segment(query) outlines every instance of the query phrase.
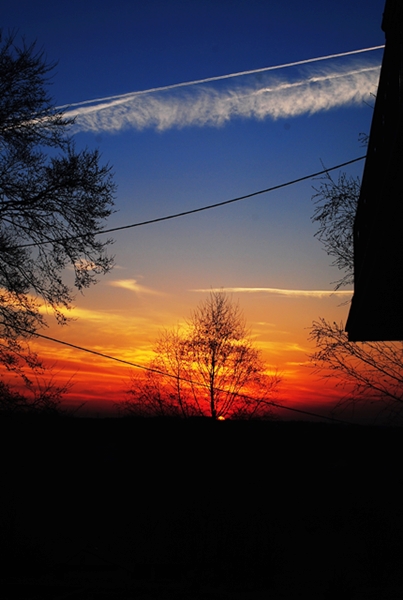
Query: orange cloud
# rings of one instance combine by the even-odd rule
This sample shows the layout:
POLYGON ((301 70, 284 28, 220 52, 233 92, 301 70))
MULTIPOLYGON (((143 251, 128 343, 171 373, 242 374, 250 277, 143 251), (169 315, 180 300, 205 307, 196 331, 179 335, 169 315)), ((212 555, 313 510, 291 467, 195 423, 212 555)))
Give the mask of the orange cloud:
MULTIPOLYGON (((228 287, 219 289, 222 291, 232 293, 262 293, 293 297, 327 298, 332 296, 351 297, 352 295, 352 290, 336 290, 338 291, 330 290, 301 290, 287 289, 263 287, 228 287)), ((194 289, 189 291, 205 293, 213 291, 218 291, 220 290, 202 289, 194 289)))
POLYGON ((132 291, 138 294, 165 295, 163 293, 139 284, 136 279, 123 279, 121 280, 116 280, 108 283, 111 286, 118 287, 132 291))

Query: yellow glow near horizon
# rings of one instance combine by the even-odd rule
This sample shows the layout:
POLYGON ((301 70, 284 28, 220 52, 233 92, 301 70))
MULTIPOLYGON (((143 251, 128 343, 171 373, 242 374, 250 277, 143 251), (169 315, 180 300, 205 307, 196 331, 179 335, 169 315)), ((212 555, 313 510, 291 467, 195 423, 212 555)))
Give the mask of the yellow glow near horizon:
MULTIPOLYGON (((186 320, 205 293, 187 292, 180 296, 170 293, 143 293, 147 286, 143 286, 142 293, 136 287, 124 284, 117 302, 113 295, 114 285, 103 284, 87 293, 81 300, 79 305, 66 314, 73 319, 64 327, 58 327, 49 319, 50 327, 42 333, 66 342, 137 365, 148 366, 152 358, 155 341, 162 330, 169 329, 186 320), (110 308, 114 300, 115 306, 110 308)), ((282 380, 278 395, 279 399, 300 405, 304 403, 326 403, 326 398, 334 404, 340 394, 331 383, 326 384, 309 369, 309 353, 313 351, 312 343, 308 342, 309 324, 320 314, 325 317, 346 311, 331 294, 326 297, 320 292, 309 296, 294 294, 285 296, 262 293, 240 294, 240 305, 251 330, 251 336, 256 347, 261 350, 267 374, 278 373, 282 380)), ((59 345, 47 340, 37 338, 31 343, 48 367, 52 366, 60 381, 72 380, 73 385, 67 396, 94 402, 98 399, 118 401, 125 399, 131 376, 139 369, 96 355, 90 354, 68 346, 59 345)), ((234 292, 233 297, 235 303, 239 299, 234 292)))

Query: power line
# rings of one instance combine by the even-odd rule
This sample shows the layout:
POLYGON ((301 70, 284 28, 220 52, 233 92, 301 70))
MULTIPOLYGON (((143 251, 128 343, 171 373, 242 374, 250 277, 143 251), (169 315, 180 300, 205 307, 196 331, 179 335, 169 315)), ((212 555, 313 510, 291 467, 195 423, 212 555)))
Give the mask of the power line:
MULTIPOLYGON (((38 337, 91 354, 143 370, 179 380, 184 382, 203 387, 207 387, 205 384, 179 376, 173 375, 155 368, 149 367, 135 363, 109 355, 87 348, 58 339, 53 337, 23 329, 19 331, 38 337)), ((271 401, 266 401, 266 404, 273 407, 311 416, 336 422, 351 425, 349 422, 324 415, 312 412, 294 408, 289 406, 271 401)), ((239 393, 235 393, 236 396, 248 399, 254 399, 249 396, 239 393)), ((217 391, 224 391, 226 390, 221 390, 217 388, 217 391)))
MULTIPOLYGON (((172 214, 157 218, 135 223, 102 230, 95 232, 95 235, 105 234, 134 228, 166 221, 194 214, 213 209, 251 198, 263 194, 278 190, 319 176, 362 160, 367 156, 362 156, 322 170, 296 179, 244 195, 220 202, 193 209, 172 214)), ((72 236, 64 238, 54 239, 19 245, 19 248, 24 248, 48 244, 49 243, 61 243, 73 239, 85 238, 87 234, 72 236)))
MULTIPOLYGON (((25 329, 19 328, 19 331, 38 337, 76 349, 85 352, 128 365, 136 368, 145 370, 156 373, 156 374, 167 375, 171 377, 175 377, 156 369, 138 364, 122 359, 115 357, 90 349, 74 344, 49 336, 35 332, 30 331, 25 329)), ((188 380, 183 379, 184 381, 188 380)))
POLYGON ((189 215, 216 208, 257 196, 262 194, 271 192, 303 181, 317 177, 326 173, 348 165, 357 162, 366 158, 365 156, 362 156, 321 171, 311 174, 280 184, 241 196, 224 201, 201 207, 194 209, 157 218, 124 226, 104 230, 98 233, 109 233, 155 223, 173 219, 180 217, 189 215))

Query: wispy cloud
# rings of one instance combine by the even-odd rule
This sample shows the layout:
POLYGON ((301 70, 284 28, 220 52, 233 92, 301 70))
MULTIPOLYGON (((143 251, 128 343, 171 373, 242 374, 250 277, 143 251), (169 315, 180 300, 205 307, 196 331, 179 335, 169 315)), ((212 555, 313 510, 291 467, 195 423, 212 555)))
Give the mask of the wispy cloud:
POLYGON ((379 77, 380 61, 356 59, 348 56, 382 48, 376 47, 362 50, 306 60, 256 70, 172 85, 78 103, 66 108, 65 115, 76 119, 76 129, 83 130, 116 132, 128 128, 140 129, 151 128, 161 130, 191 126, 220 126, 234 118, 272 119, 287 118, 329 110, 337 107, 365 102, 376 89, 379 77), (272 74, 276 70, 287 69, 288 77, 272 74), (325 66, 318 65, 322 61, 325 66))
POLYGON ((340 290, 335 291, 331 290, 302 290, 261 287, 224 287, 216 290, 212 289, 194 289, 189 291, 195 292, 208 293, 212 291, 222 291, 230 293, 263 293, 291 297, 306 297, 319 298, 319 299, 333 296, 350 297, 353 293, 352 291, 340 290))
POLYGON ((162 293, 151 289, 145 286, 139 284, 136 279, 123 279, 121 280, 117 280, 109 282, 109 285, 116 287, 118 287, 129 290, 138 294, 158 295, 162 295, 162 293))

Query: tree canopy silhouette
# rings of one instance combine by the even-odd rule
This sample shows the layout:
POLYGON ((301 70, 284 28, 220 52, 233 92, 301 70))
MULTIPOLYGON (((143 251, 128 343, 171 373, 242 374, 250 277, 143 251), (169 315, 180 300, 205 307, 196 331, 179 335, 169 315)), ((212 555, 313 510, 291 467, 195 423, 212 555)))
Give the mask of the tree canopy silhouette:
POLYGON ((279 374, 268 374, 259 350, 252 343, 241 311, 223 291, 212 291, 206 300, 195 309, 185 327, 163 332, 158 339, 154 349, 155 356, 144 379, 133 378, 129 394, 130 398, 124 405, 124 411, 135 414, 172 415, 185 417, 194 416, 207 416, 217 419, 229 417, 247 418, 267 416, 272 413, 274 396, 280 383, 279 374))
POLYGON ((111 270, 113 259, 106 254, 106 247, 111 241, 96 237, 112 211, 115 189, 110 166, 101 164, 98 150, 76 150, 71 131, 74 120, 64 118, 62 111, 56 108, 48 91, 53 65, 46 62, 43 52, 37 50, 36 44, 17 43, 15 34, 0 34, 0 320, 0 361, 11 369, 16 369, 26 362, 32 366, 38 363, 38 357, 26 351, 24 342, 45 324, 41 305, 49 306, 59 323, 66 322, 65 309, 69 308, 74 297, 74 289, 81 290, 91 285, 99 275, 111 270), (73 282, 69 284, 66 268, 70 268, 74 275, 73 282))
MULTIPOLYGON (((403 413, 403 342, 350 342, 343 323, 331 323, 322 318, 313 322, 310 331, 310 339, 315 342, 317 350, 310 357, 315 371, 335 380, 345 392, 337 406, 344 407, 359 402, 370 402, 379 407, 379 411, 393 418, 400 417, 403 413)), ((332 264, 342 271, 343 275, 335 284, 336 289, 353 283, 354 269, 353 236, 354 221, 360 190, 360 180, 342 173, 336 181, 328 173, 316 188, 313 198, 316 206, 312 219, 319 227, 316 235, 323 244, 327 254, 334 259, 332 264)))
POLYGON ((348 177, 345 173, 341 173, 336 181, 330 173, 326 173, 321 179, 318 187, 314 188, 315 192, 314 196, 315 208, 312 221, 318 225, 318 229, 315 235, 323 245, 327 254, 333 258, 332 266, 336 266, 344 275, 335 283, 336 289, 353 283, 354 256, 353 251, 353 228, 360 190, 360 182, 359 178, 348 177))

